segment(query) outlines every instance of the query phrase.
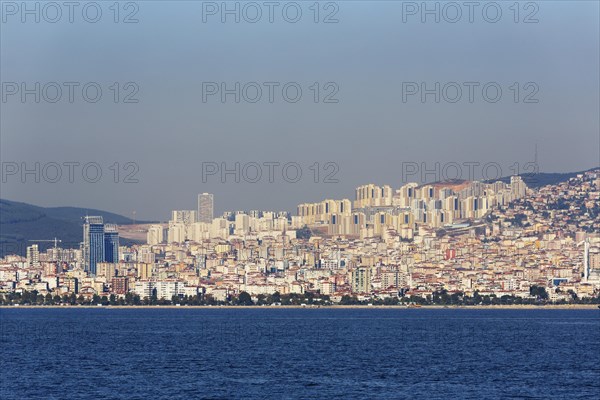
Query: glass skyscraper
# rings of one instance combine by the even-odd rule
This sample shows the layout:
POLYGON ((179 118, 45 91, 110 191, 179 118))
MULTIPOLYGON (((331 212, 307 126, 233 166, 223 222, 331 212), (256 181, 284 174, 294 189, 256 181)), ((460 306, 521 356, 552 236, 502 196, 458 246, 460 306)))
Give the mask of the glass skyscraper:
POLYGON ((113 224, 104 224, 102 216, 84 216, 83 235, 83 245, 84 267, 85 271, 92 275, 96 275, 97 271, 97 263, 102 262, 118 263, 119 259, 119 236, 117 226, 113 224))
POLYGON ((119 234, 117 230, 117 226, 112 224, 106 224, 104 227, 104 262, 117 263, 119 260, 119 256, 118 252, 119 248, 119 234))
POLYGON ((104 224, 102 216, 84 216, 83 235, 84 270, 92 275, 96 275, 96 271, 97 263, 104 262, 105 254, 104 224))

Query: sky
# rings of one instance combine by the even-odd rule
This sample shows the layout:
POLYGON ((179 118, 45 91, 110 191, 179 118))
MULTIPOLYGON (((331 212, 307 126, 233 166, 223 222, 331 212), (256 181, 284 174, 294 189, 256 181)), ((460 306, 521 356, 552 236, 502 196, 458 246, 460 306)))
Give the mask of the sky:
POLYGON ((568 1, 510 2, 480 2, 472 11, 461 3, 427 2, 428 10, 439 9, 439 14, 426 13, 421 2, 379 1, 297 2, 275 2, 272 10, 262 2, 227 2, 228 10, 239 9, 239 15, 225 12, 222 2, 180 1, 148 1, 128 2, 100 1, 91 6, 79 1, 72 11, 43 2, 27 2, 36 13, 27 13, 20 2, 2 2, 0 65, 2 92, 0 116, 0 154, 2 162, 2 198, 45 206, 73 206, 101 209, 148 220, 167 220, 171 209, 196 209, 198 192, 214 192, 216 213, 228 210, 295 210, 297 204, 331 198, 354 198, 354 187, 365 183, 388 184, 396 188, 410 181, 433 181, 445 178, 492 178, 522 172, 573 172, 600 165, 599 7, 596 1, 568 1))

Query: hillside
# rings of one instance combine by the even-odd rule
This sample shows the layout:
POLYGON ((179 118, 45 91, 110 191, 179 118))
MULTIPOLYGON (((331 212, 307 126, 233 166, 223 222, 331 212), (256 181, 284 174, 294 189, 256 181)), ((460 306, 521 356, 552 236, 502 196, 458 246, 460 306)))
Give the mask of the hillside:
MULTIPOLYGON (((551 185, 566 181, 574 177, 579 174, 583 174, 585 172, 597 169, 599 168, 597 167, 585 171, 564 173, 541 173, 521 174, 522 179, 526 183, 528 187, 536 189, 547 185, 551 185)), ((486 183, 492 183, 495 181, 501 181, 505 183, 510 183, 510 176, 509 176, 494 180, 486 181, 486 183)))
MULTIPOLYGON (((528 187, 535 189, 548 185, 551 185, 566 181, 580 174, 590 171, 596 170, 600 167, 596 167, 585 171, 562 173, 524 173, 520 175, 528 187)), ((463 189, 471 183, 471 181, 460 179, 450 179, 450 180, 430 182, 418 185, 419 188, 426 186, 433 186, 437 189, 448 188, 458 192, 463 189)), ((510 183, 511 176, 506 176, 500 178, 482 181, 485 183, 493 183, 499 181, 506 183, 510 183)))
MULTIPOLYGON (((61 247, 66 248, 78 248, 82 238, 82 217, 86 215, 98 215, 103 217, 106 223, 113 223, 122 225, 132 223, 131 219, 120 215, 100 210, 71 207, 41 207, 29 204, 0 199, 0 258, 7 254, 18 254, 25 255, 26 247, 32 244, 29 240, 50 240, 55 237, 62 240, 61 247)), ((39 242, 40 249, 44 250, 54 245, 48 242, 39 242)), ((135 242, 123 238, 122 244, 130 244, 135 242)))

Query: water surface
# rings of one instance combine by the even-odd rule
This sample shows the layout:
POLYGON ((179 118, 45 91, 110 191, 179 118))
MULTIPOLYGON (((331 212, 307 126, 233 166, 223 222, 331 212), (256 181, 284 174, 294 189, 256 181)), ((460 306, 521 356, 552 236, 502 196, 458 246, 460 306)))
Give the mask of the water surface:
POLYGON ((1 399, 8 399, 118 398, 211 399, 315 399, 319 398, 368 399, 528 398, 588 399, 600 396, 600 310, 375 309, 112 309, 104 307, 97 309, 1 309, 0 316, 1 399))

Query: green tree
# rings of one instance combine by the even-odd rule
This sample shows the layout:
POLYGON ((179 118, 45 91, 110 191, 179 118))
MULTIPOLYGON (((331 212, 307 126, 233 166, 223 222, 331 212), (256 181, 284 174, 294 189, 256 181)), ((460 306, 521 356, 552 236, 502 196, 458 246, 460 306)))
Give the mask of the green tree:
POLYGON ((535 296, 538 300, 547 300, 549 297, 545 287, 534 285, 530 287, 530 294, 531 296, 535 296))
POLYGON ((258 296, 257 294, 257 299, 256 304, 258 305, 262 305, 267 304, 267 296, 263 294, 259 294, 258 296))
POLYGON ((357 297, 358 296, 343 295, 340 301, 340 305, 353 305, 360 304, 360 302, 357 297))
POLYGON ((249 306, 247 305, 252 305, 254 304, 251 297, 247 292, 243 291, 239 294, 237 301, 237 304, 242 305, 249 306))
POLYGON ((214 304, 216 303, 214 298, 212 295, 202 293, 204 294, 199 295, 200 303, 202 305, 214 304))
POLYGON ((279 292, 277 291, 271 295, 271 300, 270 302, 271 304, 276 303, 281 303, 281 296, 279 292))

